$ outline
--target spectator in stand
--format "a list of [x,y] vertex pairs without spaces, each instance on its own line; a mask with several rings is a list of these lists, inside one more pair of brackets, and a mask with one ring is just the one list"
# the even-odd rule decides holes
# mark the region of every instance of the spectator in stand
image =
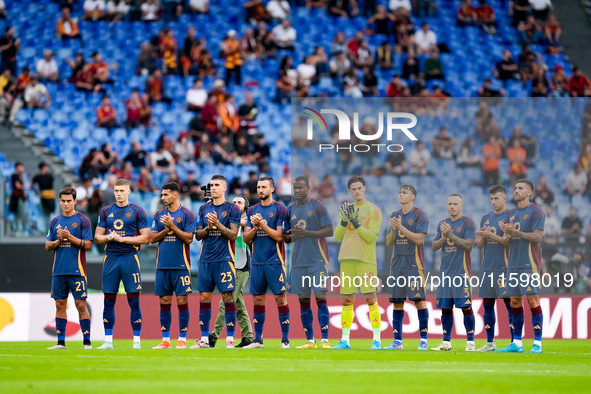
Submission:
[[542,23],[546,22],[549,18],[549,14],[554,7],[553,6],[551,0],[529,0],[529,4],[531,5],[532,10],[532,14],[534,18]]
[[301,98],[310,96],[310,91],[308,85],[307,86],[302,78],[297,78],[297,83],[295,89],[295,97]]
[[488,140],[490,136],[500,139],[501,137],[501,131],[488,105],[485,101],[479,101],[479,110],[476,114],[476,131],[478,136],[483,140]]
[[335,202],[335,197],[336,189],[333,183],[332,178],[332,174],[328,173],[323,178],[321,182],[318,187],[318,198],[323,202]]
[[101,54],[95,51],[92,55],[93,59],[93,63],[90,64],[91,71],[94,73],[94,84],[113,84],[113,80],[109,78],[109,74],[110,70],[119,68],[117,64],[110,66],[103,60]]
[[265,163],[269,161],[270,157],[270,148],[265,139],[265,135],[260,135],[254,147],[253,153],[255,160],[259,163]]
[[63,8],[61,17],[57,20],[56,25],[57,37],[63,40],[75,38],[80,40],[82,45],[82,39],[76,18],[71,18],[70,10],[67,8]]
[[147,127],[151,125],[150,124],[152,116],[152,108],[150,102],[150,98],[148,94],[146,93],[142,93],[141,96],[141,100],[143,105],[140,111],[140,124]]
[[246,9],[246,23],[251,23],[249,24],[255,25],[261,21],[268,21],[270,18],[266,10],[264,5],[261,0],[249,0],[244,2],[242,7]]
[[421,30],[417,31],[414,36],[414,42],[416,46],[418,54],[429,53],[433,50],[437,50],[437,37],[435,33],[430,29],[429,23],[423,22]]
[[583,225],[582,220],[578,217],[577,208],[571,207],[569,211],[569,217],[564,218],[561,226],[562,234],[565,235],[581,235],[583,231]]
[[139,66],[137,71],[137,75],[138,74],[146,76],[152,73],[156,68],[156,62],[158,58],[156,52],[153,48],[151,44],[147,42],[140,44],[140,54],[138,58],[138,62]]
[[279,49],[284,49],[288,50],[293,51],[295,50],[294,43],[297,37],[297,33],[295,29],[291,26],[291,22],[287,19],[284,19],[281,24],[277,26],[272,29],[273,37],[275,46]]
[[74,60],[69,59],[65,59],[65,61],[68,65],[72,71],[68,81],[75,84],[78,79],[79,75],[82,71],[86,63],[83,53],[76,53]]
[[357,58],[358,54],[358,49],[360,48],[363,41],[363,32],[361,31],[357,31],[354,36],[350,39],[348,40],[347,45],[347,50],[349,57],[349,58],[353,60]]
[[304,57],[304,61],[302,64],[298,65],[296,71],[298,72],[298,76],[303,82],[307,86],[312,84],[316,84],[318,81],[316,74],[316,68],[313,63],[313,59],[311,55],[309,55]]
[[10,69],[12,75],[17,75],[17,54],[20,50],[20,39],[15,37],[15,32],[14,28],[9,26],[10,27],[6,27],[6,33],[4,37],[0,38],[0,48],[2,64],[1,67],[1,71],[4,71],[6,69]]
[[314,48],[314,52],[311,56],[311,64],[315,65],[316,71],[316,75],[319,77],[324,76],[329,74],[328,57],[323,46],[318,45]]
[[560,43],[560,39],[562,35],[562,25],[559,23],[554,15],[550,15],[547,22],[544,26],[544,35],[548,42],[551,47],[554,47],[555,51],[559,52]]
[[257,59],[260,60],[264,51],[261,50],[257,41],[255,37],[253,29],[249,28],[250,29],[246,29],[245,33],[239,42],[239,45],[242,56],[246,60],[253,60]]
[[486,78],[484,82],[483,86],[478,89],[478,97],[493,98],[504,97],[505,95],[505,90],[504,88],[500,88],[499,90],[492,89],[492,82],[490,78]]
[[547,79],[545,70],[541,67],[536,68],[536,74],[532,80],[532,88],[531,97],[552,97],[552,93],[549,88],[550,86],[548,79]]
[[569,94],[573,97],[587,97],[591,96],[591,83],[588,78],[578,67],[574,67],[572,76],[568,79],[568,90]]
[[6,69],[0,76],[0,120],[4,121],[7,113],[8,113],[15,99],[16,89],[17,85],[16,83],[16,79],[10,75],[10,70]]
[[199,181],[195,179],[195,175],[194,171],[190,170],[187,173],[187,178],[182,187],[181,188],[181,195],[183,199],[189,198],[193,202],[199,201],[201,198],[203,193],[200,189],[200,185]]
[[174,37],[174,33],[172,29],[168,28],[163,30],[163,35],[159,43],[159,49],[161,56],[163,73],[166,75],[176,75],[178,68],[177,57],[178,43]]
[[386,160],[384,166],[384,170],[386,175],[391,175],[400,176],[405,174],[407,169],[407,164],[404,153],[401,151],[399,152],[391,152],[387,155]]
[[209,134],[203,133],[199,141],[195,145],[195,157],[198,165],[210,165],[214,164],[212,156],[213,151],[213,147],[210,141]]
[[115,109],[113,105],[112,105],[108,96],[103,96],[101,103],[97,111],[97,127],[101,127],[109,129],[115,128],[120,126],[117,122],[117,114]]
[[162,185],[165,181],[175,169],[175,161],[171,153],[167,150],[165,148],[163,144],[157,145],[156,152],[151,153],[151,167],[154,177],[154,182],[156,186]]
[[219,107],[219,113],[222,123],[222,133],[227,134],[234,135],[239,133],[240,129],[240,124],[238,112],[238,108],[236,107],[235,100],[234,96],[229,93],[226,93],[224,101]]
[[409,47],[406,60],[404,61],[402,69],[402,77],[407,80],[413,80],[418,77],[419,71],[419,61],[418,57],[416,57],[414,49],[411,47]]
[[49,167],[46,163],[42,162],[38,164],[39,172],[33,179],[31,184],[31,188],[35,188],[37,194],[40,198],[40,206],[44,223],[44,227],[40,229],[43,233],[48,230],[51,217],[55,210],[55,199],[56,197],[54,187],[54,178],[49,172]]
[[457,142],[457,139],[449,137],[449,133],[447,127],[440,127],[438,136],[434,137],[431,142],[433,147],[433,158],[440,159],[454,159],[455,154],[454,152],[454,148]]
[[402,91],[405,86],[401,80],[400,75],[396,74],[394,74],[389,82],[386,87],[386,97],[398,97],[400,96]]
[[170,104],[173,100],[170,98],[165,96],[165,88],[164,79],[160,70],[156,68],[152,73],[151,77],[146,81],[146,91],[149,95],[150,103],[159,102],[164,102]]
[[266,9],[271,18],[276,21],[280,22],[289,17],[291,13],[291,9],[288,1],[284,0],[270,0],[267,4]]
[[344,96],[349,97],[363,97],[363,93],[360,87],[360,83],[355,69],[351,67],[343,79],[343,92]]
[[147,21],[155,21],[159,20],[159,15],[160,7],[156,4],[154,0],[146,0],[146,2],[141,5],[141,8],[142,20]]
[[496,17],[495,12],[492,6],[488,5],[485,0],[479,0],[480,5],[475,9],[476,14],[477,22],[483,29],[487,34],[492,35],[496,33]]
[[533,15],[529,15],[525,21],[520,22],[517,29],[521,34],[521,42],[525,44],[538,44],[542,36],[542,28],[540,24],[536,21]]
[[362,68],[366,66],[373,67],[374,61],[374,55],[367,41],[368,40],[362,40],[360,45],[357,51],[357,56],[352,59],[354,63],[357,68]]
[[553,207],[547,204],[545,214],[544,228],[543,239],[542,237],[543,244],[542,255],[546,260],[550,260],[553,255],[558,251],[559,242],[561,233],[561,225],[554,213]]
[[488,143],[484,145],[483,150],[484,159],[483,168],[484,179],[483,180],[483,185],[485,188],[493,185],[497,185],[500,177],[499,168],[499,160],[501,157],[502,152],[501,147],[498,142],[496,137],[490,135]]
[[523,21],[527,18],[531,9],[529,2],[529,0],[511,0],[509,7],[509,14],[513,16],[512,25],[516,27]]
[[202,123],[205,130],[212,136],[217,134],[218,130],[218,118],[219,114],[218,107],[219,107],[218,100],[218,96],[214,94],[210,94],[207,101],[202,110],[201,115]]
[[585,193],[588,181],[587,175],[584,171],[582,166],[578,163],[574,165],[574,170],[570,172],[567,176],[566,181],[566,185],[565,194],[569,196],[572,201],[572,196],[581,196]]
[[249,91],[245,91],[245,103],[240,106],[238,110],[238,114],[240,123],[241,131],[241,135],[246,136],[250,138],[258,133],[256,119],[258,112],[257,105],[254,101],[253,94]]
[[406,16],[410,15],[412,8],[411,1],[409,0],[389,0],[389,9],[395,14],[396,18],[400,18],[400,16],[406,15]]
[[416,149],[409,153],[409,161],[410,165],[409,174],[416,174],[422,176],[428,175],[427,167],[431,158],[431,155],[427,149],[422,141],[417,141],[416,145]]
[[388,11],[384,5],[378,5],[375,14],[368,19],[367,24],[370,25],[375,25],[372,31],[376,34],[388,36],[392,35],[393,31],[393,24],[396,19],[394,15]]
[[[27,86],[24,93],[24,99],[25,103],[28,108],[48,108],[51,104],[51,98],[45,85],[39,82],[37,76],[32,76],[30,82]],[[19,106],[22,107],[22,102]]]
[[236,39],[236,31],[232,29],[227,34],[221,48],[221,52],[222,56],[225,60],[225,83],[228,87],[232,78],[234,78],[236,84],[241,86],[241,67],[243,62],[240,50],[240,44]]
[[125,16],[129,13],[130,7],[125,0],[110,0],[106,6],[107,11],[106,14],[106,18],[113,23],[119,22],[124,20]]
[[363,83],[361,87],[364,96],[369,97],[376,97],[381,95],[377,86],[378,84],[378,80],[372,68],[366,65],[363,69]]
[[189,3],[189,8],[192,13],[197,14],[205,14],[209,13],[209,0],[190,0]]
[[327,8],[329,16],[345,18],[350,17],[354,17],[358,15],[359,10],[358,4],[356,0],[328,0],[328,4]]
[[20,235],[24,235],[28,221],[29,220],[26,212],[25,203],[27,199],[26,193],[25,176],[25,169],[24,164],[20,162],[15,162],[15,171],[11,177],[11,182],[12,190],[9,205],[9,211],[15,214],[15,232]]
[[137,182],[137,188],[139,192],[144,193],[149,193],[160,190],[154,184],[152,176],[148,168],[146,167],[141,167],[140,171],[140,175]]
[[513,186],[517,180],[522,178],[526,178],[527,170],[525,163],[526,161],[526,150],[522,147],[519,139],[514,139],[510,145],[507,152],[507,157],[509,161],[509,168],[510,182]]
[[140,124],[141,112],[143,105],[139,95],[139,91],[134,88],[131,93],[131,96],[125,103],[127,114],[125,125],[126,129],[137,128]]
[[555,65],[552,76],[550,82],[550,89],[552,93],[552,96],[557,97],[569,97],[569,86],[567,78],[564,72],[564,69],[562,65]]
[[112,167],[117,163],[118,157],[118,153],[114,151],[110,143],[106,143],[101,146],[101,150],[96,154],[99,159],[97,164],[99,172],[103,175],[111,171]]
[[272,31],[268,30],[266,23],[262,21],[258,23],[258,27],[255,33],[255,38],[257,42],[257,46],[259,50],[259,57],[262,58],[266,56],[271,57],[275,56],[276,50],[275,45],[273,41],[273,35]]
[[503,57],[501,61],[499,61],[493,69],[493,74],[496,78],[500,79],[504,82],[511,79],[518,80],[521,78],[519,73],[518,66],[513,59],[511,52],[507,48],[503,52]]
[[344,77],[346,73],[347,73],[351,66],[351,62],[347,57],[345,52],[339,52],[330,60],[329,65],[330,70],[332,78],[340,78]]
[[393,53],[392,48],[388,42],[389,41],[383,41],[380,46],[376,47],[376,62],[378,67],[383,70],[387,70],[392,69],[394,65],[393,60]]
[[[126,161],[122,161],[119,168],[117,168],[113,171],[113,175],[117,176],[116,177],[115,179],[125,179],[129,181],[133,184],[134,184],[133,178],[134,176],[133,172],[134,168],[131,162]],[[135,190],[135,187],[131,188]]]
[[423,73],[419,73],[417,76],[415,81],[410,86],[410,91],[412,96],[418,96],[423,90],[428,88],[427,87],[425,77]]
[[509,139],[508,144],[509,146],[513,146],[513,140],[519,140],[520,144],[525,150],[527,154],[527,159],[526,164],[529,166],[533,165],[533,161],[536,154],[537,140],[535,137],[523,134],[522,127],[520,126],[515,126],[513,129],[513,133]]
[[347,51],[346,37],[344,33],[342,31],[338,31],[335,36],[331,44],[331,49],[330,47],[331,54],[332,56],[336,56],[337,54],[342,52],[346,53]]
[[588,173],[588,175],[591,175],[591,143],[586,143],[579,157],[578,162],[582,167],[584,171]]
[[425,60],[424,65],[424,73],[427,80],[440,79],[444,80],[445,78],[443,71],[443,65],[439,57],[439,54],[437,48],[431,51],[428,59]]
[[476,24],[477,20],[477,16],[475,8],[471,4],[471,0],[462,0],[461,4],[457,11],[458,26],[471,26]]
[[528,81],[533,80],[535,75],[536,77],[538,69],[542,67],[536,62],[536,54],[530,51],[525,56],[525,61],[519,61],[519,70],[521,77],[522,82],[522,86],[525,87]]
[[251,204],[255,204],[259,202],[258,194],[257,189],[258,177],[256,172],[250,170],[249,177],[247,181],[244,185],[244,192],[247,197],[251,203]]
[[241,160],[241,164],[245,165],[254,163],[254,158],[251,152],[248,142],[247,138],[244,136],[240,136],[237,141],[236,146],[236,152]]
[[85,0],[83,5],[84,13],[83,20],[91,20],[95,21],[103,18],[105,7],[105,0]]
[[203,88],[203,82],[200,78],[196,78],[193,87],[187,91],[186,97],[187,105],[187,110],[196,112],[200,112],[207,101],[208,95],[207,91]]
[[283,169],[283,176],[277,181],[276,194],[279,200],[284,202],[286,205],[290,205],[287,203],[291,200],[292,192],[292,179],[290,175],[290,171],[289,166],[285,165]]
[[134,141],[131,145],[132,150],[124,159],[125,162],[130,162],[135,169],[148,166],[150,162],[150,158],[148,153],[142,149],[142,144],[138,141]]
[[541,176],[538,181],[537,185],[535,187],[533,195],[533,200],[536,205],[551,205],[554,201],[554,197],[553,193],[547,185],[547,179],[545,176]]
[[94,148],[89,151],[89,152],[83,159],[79,169],[79,174],[81,178],[87,178],[94,179],[99,177],[99,165],[104,158],[101,152]]
[[482,156],[473,154],[473,150],[475,145],[475,141],[472,137],[468,137],[461,146],[459,151],[457,155],[456,161],[459,167],[480,167],[482,164]]
[[53,57],[53,52],[49,49],[45,49],[43,53],[43,58],[38,60],[36,66],[36,72],[39,80],[46,82],[54,82],[58,81],[59,77],[59,72],[58,68],[57,63]]
[[397,53],[407,52],[412,45],[414,39],[414,35],[415,29],[411,19],[408,14],[402,12],[397,14],[395,13],[396,17],[396,21],[394,23],[394,27],[396,34],[396,40],[395,49]]

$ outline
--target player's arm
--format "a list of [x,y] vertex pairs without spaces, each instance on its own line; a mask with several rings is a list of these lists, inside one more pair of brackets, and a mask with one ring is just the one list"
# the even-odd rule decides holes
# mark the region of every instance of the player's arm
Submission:
[[264,221],[260,221],[259,224],[260,228],[267,233],[270,238],[277,242],[281,242],[283,239],[283,235],[282,226],[277,226],[276,229],[273,229],[267,225]]
[[465,250],[471,250],[475,242],[475,238],[466,238],[466,239],[458,237],[458,236],[452,233],[450,233],[448,238],[456,245]]
[[520,230],[516,230],[515,235],[528,242],[536,244],[540,243],[543,237],[543,230],[534,230],[533,232],[527,233],[521,232]]
[[443,244],[446,242],[447,238],[442,232],[441,229],[441,221],[439,225],[438,224],[436,235],[432,243],[432,250],[436,251],[442,248]]
[[[154,244],[163,240],[167,233],[168,229],[165,228],[165,229],[159,232],[154,230],[150,232],[150,243]],[[191,236],[192,238],[192,233]]]
[[113,239],[109,239],[108,235],[106,235],[106,229],[102,227],[98,226],[96,229],[94,239],[96,244],[105,244],[111,241]]
[[226,227],[218,221],[216,225],[221,234],[225,237],[232,241],[235,241],[238,235],[240,225],[235,223],[230,223],[230,228]]
[[91,247],[91,241],[89,240],[84,240],[76,237],[69,232],[66,227],[66,229],[58,231],[61,234],[62,238],[66,239],[75,247],[82,250],[89,250]]
[[341,242],[347,230],[348,223],[348,219],[343,215],[339,214],[338,224],[336,229],[335,232],[335,239],[337,242]]
[[210,230],[209,227],[204,228],[203,226],[196,226],[195,237],[195,239],[199,241],[204,239],[208,237],[209,235]]
[[357,231],[358,231],[363,240],[369,244],[375,243],[378,237],[382,219],[382,214],[376,207],[376,211],[374,211],[373,218],[370,218],[369,225],[369,229],[362,226],[357,227]]
[[143,228],[139,230],[140,234],[140,235],[135,236],[131,237],[120,237],[119,240],[120,243],[130,244],[134,245],[149,244],[150,240],[150,229],[148,228]]
[[388,247],[392,245],[395,241],[396,237],[396,232],[397,230],[391,227],[389,232],[386,237],[386,244]]
[[403,226],[400,226],[400,230],[409,240],[417,245],[421,245],[425,242],[424,241],[426,234],[424,233],[415,233]]
[[486,238],[482,236],[478,235],[477,236],[476,242],[478,249],[482,249],[486,244]]
[[60,244],[61,244],[61,240],[58,237],[58,239],[54,241],[46,240],[45,245],[46,252],[47,251],[52,251],[58,248],[59,248]]
[[249,243],[253,241],[256,236],[256,234],[258,227],[255,226],[253,227],[246,225],[244,229],[243,238],[244,242]]

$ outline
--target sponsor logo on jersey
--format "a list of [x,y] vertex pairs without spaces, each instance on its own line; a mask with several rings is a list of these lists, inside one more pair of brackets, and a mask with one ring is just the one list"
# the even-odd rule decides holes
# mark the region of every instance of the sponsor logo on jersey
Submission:
[[111,215],[108,215],[109,219],[111,217],[114,217],[113,213],[109,214]]
[[294,220],[297,218],[295,214],[294,214],[291,219]]
[[113,225],[115,229],[119,230],[123,228],[124,224],[122,220],[120,219],[116,219]]

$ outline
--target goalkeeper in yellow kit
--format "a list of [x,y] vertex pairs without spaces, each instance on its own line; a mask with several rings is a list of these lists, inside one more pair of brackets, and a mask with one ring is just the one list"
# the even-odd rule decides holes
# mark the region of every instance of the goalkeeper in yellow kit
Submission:
[[338,242],[342,241],[338,258],[341,268],[341,292],[343,299],[343,307],[341,315],[342,327],[342,340],[332,349],[350,349],[349,337],[354,314],[353,306],[357,287],[365,297],[369,308],[370,320],[373,332],[373,341],[371,349],[381,349],[381,315],[376,295],[377,279],[376,241],[379,233],[382,219],[382,214],[379,208],[365,199],[365,181],[363,177],[353,176],[347,181],[348,188],[354,200],[353,204],[346,202],[341,206],[338,225],[335,231],[335,237]]

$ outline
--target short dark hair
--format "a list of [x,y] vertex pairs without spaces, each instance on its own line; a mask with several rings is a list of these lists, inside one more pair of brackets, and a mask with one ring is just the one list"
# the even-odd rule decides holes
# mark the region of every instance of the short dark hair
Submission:
[[493,186],[489,188],[489,193],[490,195],[498,193],[503,193],[504,195],[508,194],[506,193],[506,189],[504,186],[500,185],[493,185]]
[[450,197],[459,197],[463,202],[463,197],[459,194],[450,194],[449,198]]
[[515,184],[516,186],[519,183],[525,183],[530,189],[532,191],[534,190],[534,186],[532,182],[529,180],[525,178],[523,178],[516,181]]
[[270,185],[274,188],[275,187],[275,183],[273,178],[269,176],[264,176],[259,179],[259,183],[261,181],[269,181]]
[[244,195],[239,195],[235,197],[238,198],[242,198],[244,200],[245,206],[245,211],[247,211],[250,206],[250,202],[248,198]]
[[226,178],[222,175],[217,174],[217,175],[212,176],[211,180],[213,181],[214,180],[220,180],[226,183],[227,186],[227,182],[228,183]]
[[126,186],[130,188],[131,188],[131,182],[129,180],[125,179],[119,179],[115,182],[114,186]]
[[48,166],[48,164],[44,162],[40,162],[38,165],[39,170],[42,170],[43,168]]
[[401,184],[400,190],[406,190],[412,193],[415,197],[417,196],[417,192],[415,187],[413,185],[407,184],[403,184],[402,186]]
[[169,190],[174,191],[178,193],[180,192],[180,188],[178,184],[175,182],[169,182],[165,184],[162,187],[163,190]]
[[22,162],[18,161],[16,162],[15,163],[15,168],[20,166],[24,166],[24,164]]
[[59,198],[61,198],[62,195],[72,195],[73,199],[76,200],[77,196],[77,192],[75,188],[68,186],[66,186],[61,190],[59,194]]
[[347,183],[348,189],[354,183],[360,182],[364,187],[365,185],[365,179],[361,176],[354,176],[350,177]]
[[309,186],[309,179],[305,176],[299,176],[294,179],[294,183],[298,182],[302,182],[307,186]]

